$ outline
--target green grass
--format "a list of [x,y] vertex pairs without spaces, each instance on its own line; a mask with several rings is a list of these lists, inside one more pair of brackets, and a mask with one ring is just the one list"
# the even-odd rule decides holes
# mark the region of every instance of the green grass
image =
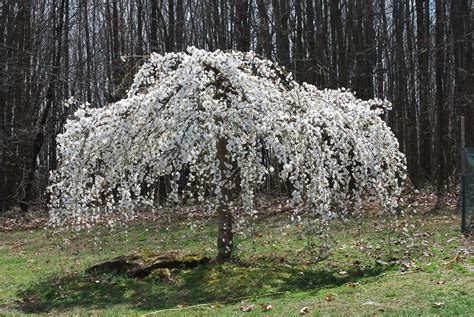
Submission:
[[[216,229],[212,222],[199,229],[192,229],[184,223],[157,222],[137,224],[127,230],[94,230],[90,232],[54,234],[47,230],[19,231],[0,233],[0,314],[103,315],[113,316],[146,314],[165,316],[200,315],[261,315],[298,316],[301,309],[308,306],[310,316],[329,315],[386,315],[390,316],[449,315],[474,316],[474,273],[473,242],[459,234],[459,218],[447,212],[443,215],[411,215],[397,221],[393,216],[383,219],[377,216],[333,222],[329,237],[322,239],[308,239],[300,226],[286,226],[290,222],[285,215],[260,219],[248,238],[240,238],[237,250],[238,260],[224,265],[211,264],[192,269],[173,272],[171,282],[158,279],[133,279],[122,276],[85,274],[85,268],[104,260],[145,249],[160,252],[175,250],[214,256]],[[244,313],[238,309],[248,305],[255,305],[254,312]],[[274,308],[269,312],[261,312],[260,304],[270,304]]]

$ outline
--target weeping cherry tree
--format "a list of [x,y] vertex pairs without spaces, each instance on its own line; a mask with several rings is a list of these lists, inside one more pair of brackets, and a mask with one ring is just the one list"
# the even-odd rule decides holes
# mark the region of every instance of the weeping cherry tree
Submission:
[[[82,104],[66,124],[64,133],[57,137],[59,168],[51,174],[50,222],[56,226],[89,227],[107,218],[111,225],[116,214],[129,219],[139,208],[158,208],[154,198],[154,185],[160,177],[169,176],[171,190],[166,199],[177,207],[185,199],[205,207],[218,217],[218,261],[227,261],[231,255],[233,234],[240,222],[253,218],[256,209],[255,196],[269,175],[277,175],[281,181],[291,184],[290,199],[295,215],[305,214],[321,221],[335,217],[351,206],[358,205],[364,200],[376,200],[388,211],[396,205],[405,173],[405,157],[399,152],[397,140],[380,116],[391,106],[388,102],[379,100],[361,101],[350,92],[342,90],[319,90],[311,85],[297,83],[279,66],[252,53],[208,51],[189,48],[185,53],[152,54],[149,60],[138,72],[126,98],[101,109]],[[263,157],[269,155],[276,164],[270,164]]]

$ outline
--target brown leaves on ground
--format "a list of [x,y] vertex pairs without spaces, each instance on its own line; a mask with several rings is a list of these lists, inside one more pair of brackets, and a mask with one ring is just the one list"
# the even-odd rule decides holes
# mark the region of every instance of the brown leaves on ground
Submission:
[[267,311],[271,311],[273,309],[272,305],[266,304],[261,304],[261,310],[265,312]]
[[7,232],[19,230],[31,230],[40,229],[44,228],[47,224],[48,220],[46,217],[42,217],[34,218],[30,219],[21,217],[14,217],[10,218],[4,217],[0,217],[0,232]]
[[[256,306],[252,304],[251,305],[241,306],[239,309],[240,311],[245,312],[251,312],[255,310]],[[273,310],[273,306],[269,304],[265,303],[266,304],[260,304],[261,311],[263,312],[267,312]]]
[[335,300],[335,296],[333,294],[329,294],[325,296],[325,300],[329,302],[333,301]]
[[253,305],[241,306],[239,310],[243,312],[251,312],[255,310],[255,305],[251,304]]
[[309,308],[305,306],[305,307],[302,308],[299,313],[301,314],[299,315],[304,315],[310,312]]

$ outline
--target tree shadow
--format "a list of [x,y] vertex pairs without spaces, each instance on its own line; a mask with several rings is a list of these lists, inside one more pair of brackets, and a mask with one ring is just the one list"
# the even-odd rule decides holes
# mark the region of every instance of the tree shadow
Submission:
[[124,276],[82,274],[58,275],[48,277],[18,293],[21,300],[16,308],[26,313],[45,313],[53,311],[63,311],[75,308],[88,310],[95,309],[104,309],[117,305],[123,305],[142,310],[173,308],[180,304],[193,305],[205,303],[226,302],[232,302],[242,298],[297,291],[316,292],[322,289],[340,286],[344,284],[380,274],[393,268],[376,265],[351,272],[345,276],[340,276],[334,271],[297,265],[293,266],[281,263],[259,264],[232,263],[221,265],[213,264],[203,265],[192,269],[179,271],[173,274],[173,280],[135,279]]

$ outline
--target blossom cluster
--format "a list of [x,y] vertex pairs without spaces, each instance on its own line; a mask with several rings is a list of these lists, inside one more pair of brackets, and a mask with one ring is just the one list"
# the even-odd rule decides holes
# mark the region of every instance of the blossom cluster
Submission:
[[[79,227],[89,226],[114,212],[131,217],[137,209],[145,206],[156,207],[153,197],[154,184],[159,177],[169,176],[172,190],[167,199],[177,205],[186,197],[210,207],[226,202],[243,210],[245,214],[253,214],[255,207],[255,195],[270,174],[292,183],[291,201],[297,211],[306,211],[320,217],[331,217],[348,205],[356,205],[364,199],[375,199],[388,208],[395,207],[405,173],[405,157],[398,149],[398,142],[380,115],[391,106],[388,102],[380,100],[362,101],[346,90],[320,90],[309,84],[298,84],[279,66],[252,53],[209,51],[190,48],[184,53],[153,54],[138,72],[126,98],[103,108],[80,107],[66,124],[64,133],[57,137],[59,168],[51,174],[50,220],[53,225],[72,224]],[[225,165],[218,158],[218,143],[225,141]],[[264,156],[270,156],[277,166],[268,163]],[[236,193],[231,199],[228,192]],[[185,175],[185,185],[180,185]]]

